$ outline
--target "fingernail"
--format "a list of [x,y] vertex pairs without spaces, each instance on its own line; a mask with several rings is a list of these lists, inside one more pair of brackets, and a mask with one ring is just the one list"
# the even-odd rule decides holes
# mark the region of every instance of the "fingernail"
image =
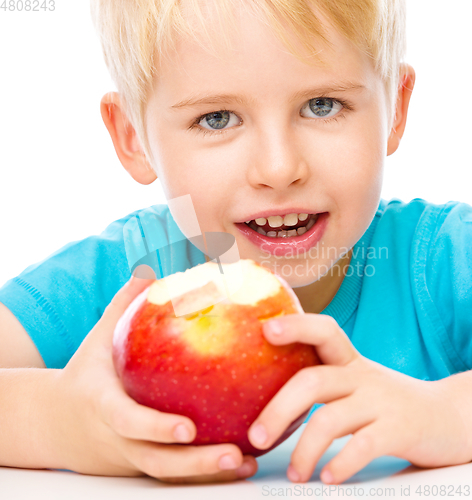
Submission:
[[299,482],[300,480],[300,476],[299,474],[291,464],[290,464],[287,470],[287,475],[290,481],[291,480],[293,482]]
[[258,445],[262,445],[266,442],[268,435],[267,437],[267,432],[262,424],[258,424],[252,428],[250,432],[251,441],[255,444]]
[[188,442],[190,439],[191,435],[189,429],[183,424],[178,424],[174,430],[174,436],[177,441],[182,442]]
[[247,477],[253,474],[253,466],[248,462],[244,462],[243,465],[236,470],[238,477]]
[[219,462],[219,467],[221,470],[225,470],[236,469],[237,465],[235,460],[232,456],[227,454],[220,457]]
[[283,333],[283,329],[281,324],[280,322],[275,320],[270,320],[272,321],[265,323],[268,328],[270,333],[274,335],[280,335]]
[[323,483],[330,484],[334,482],[334,480],[333,476],[329,470],[325,470],[321,472],[320,477]]

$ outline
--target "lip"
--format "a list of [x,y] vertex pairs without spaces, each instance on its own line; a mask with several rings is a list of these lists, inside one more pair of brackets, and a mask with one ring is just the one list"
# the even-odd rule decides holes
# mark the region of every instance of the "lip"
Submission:
[[328,222],[329,212],[319,213],[316,223],[308,231],[302,235],[294,236],[289,238],[277,237],[273,238],[262,235],[251,229],[244,223],[237,223],[235,224],[239,231],[252,243],[257,246],[263,251],[271,254],[275,256],[296,256],[300,252],[308,250],[318,243],[325,231]]
[[311,211],[304,208],[303,209],[297,208],[285,208],[287,209],[282,209],[268,212],[270,211],[261,212],[248,216],[241,221],[235,224],[245,223],[247,221],[254,220],[258,218],[267,218],[271,216],[282,216],[295,213],[298,214],[303,213],[315,215],[322,212]]

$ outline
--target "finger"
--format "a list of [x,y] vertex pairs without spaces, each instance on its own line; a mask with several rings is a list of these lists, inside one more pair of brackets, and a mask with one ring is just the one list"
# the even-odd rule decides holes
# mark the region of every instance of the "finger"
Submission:
[[227,470],[212,474],[207,474],[196,476],[170,477],[160,477],[159,480],[170,483],[179,484],[211,483],[232,481],[247,478],[252,476],[258,471],[258,465],[256,460],[253,456],[247,455],[243,459],[243,463],[240,468],[233,470]]
[[278,439],[293,421],[316,403],[326,403],[352,394],[356,387],[356,382],[353,377],[346,377],[345,371],[342,367],[326,365],[319,365],[301,369],[294,375],[288,381],[267,404],[248,430],[248,437],[252,445],[260,449],[267,449]]
[[196,435],[196,426],[190,418],[180,415],[162,412],[139,404],[127,395],[121,392],[117,393],[109,391],[103,394],[100,404],[102,419],[114,432],[125,438],[166,443],[187,443],[193,441]]
[[243,456],[241,451],[236,445],[228,443],[223,444],[199,446],[167,444],[155,444],[143,441],[126,440],[123,444],[125,456],[136,468],[155,478],[187,477],[218,474],[223,471],[232,471],[236,478],[235,470],[243,465]]
[[373,460],[378,457],[389,453],[388,442],[390,438],[389,429],[377,421],[358,430],[340,452],[329,462],[323,468],[320,475],[322,481],[329,484],[338,484],[348,479],[367,465]]
[[[355,349],[346,333],[341,329],[336,321],[331,316],[320,314],[305,313],[303,314],[292,314],[279,317],[275,320],[266,321],[263,325],[263,331],[268,341],[276,345],[282,345],[297,342],[314,345],[318,355],[322,363],[336,365],[345,365],[349,363],[360,356],[359,352]],[[279,326],[281,331],[278,334],[273,325]]]
[[295,482],[304,482],[309,480],[319,460],[335,439],[348,435],[371,423],[375,418],[366,407],[359,404],[355,397],[347,397],[328,404],[316,410],[308,421],[302,434],[291,456],[291,461],[287,472],[289,479]]

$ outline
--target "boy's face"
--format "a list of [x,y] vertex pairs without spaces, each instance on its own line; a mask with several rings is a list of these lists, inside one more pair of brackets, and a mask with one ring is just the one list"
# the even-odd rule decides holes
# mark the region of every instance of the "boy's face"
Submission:
[[[328,31],[334,52],[323,46],[322,56],[330,67],[308,66],[290,54],[272,31],[254,17],[241,12],[241,16],[233,20],[239,31],[232,41],[237,50],[222,50],[220,59],[189,40],[180,43],[172,63],[164,62],[148,105],[146,126],[156,171],[168,199],[190,194],[203,232],[222,231],[235,236],[241,258],[251,258],[271,268],[296,288],[312,284],[313,291],[323,288],[336,291],[343,277],[326,275],[314,284],[330,268],[360,239],[373,218],[380,199],[384,161],[389,133],[387,104],[383,85],[367,57],[330,27]],[[237,224],[253,219],[262,212],[278,213],[282,210],[312,214],[327,212],[327,224],[321,239],[308,251],[282,257],[269,254],[242,234]],[[182,101],[221,94],[239,96],[246,103],[224,97],[216,102],[175,108]],[[352,83],[360,88],[345,91],[325,90]],[[206,27],[218,26],[209,19]],[[304,96],[292,97],[306,91]]]

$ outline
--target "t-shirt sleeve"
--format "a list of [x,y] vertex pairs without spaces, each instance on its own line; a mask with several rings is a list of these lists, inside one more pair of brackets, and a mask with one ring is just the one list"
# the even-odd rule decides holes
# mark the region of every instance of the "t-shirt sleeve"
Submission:
[[18,276],[6,282],[0,290],[0,301],[15,315],[35,344],[47,368],[63,368],[89,332],[101,317],[106,307],[117,292],[131,276],[123,240],[123,226],[126,218],[110,224],[101,234],[68,244],[44,260],[28,267]]
[[456,364],[461,371],[472,369],[472,207],[465,203],[449,202],[439,217],[436,229],[431,238],[428,254],[426,269],[426,284],[439,318],[443,325],[446,337],[443,342],[448,344],[447,349],[456,360]]

